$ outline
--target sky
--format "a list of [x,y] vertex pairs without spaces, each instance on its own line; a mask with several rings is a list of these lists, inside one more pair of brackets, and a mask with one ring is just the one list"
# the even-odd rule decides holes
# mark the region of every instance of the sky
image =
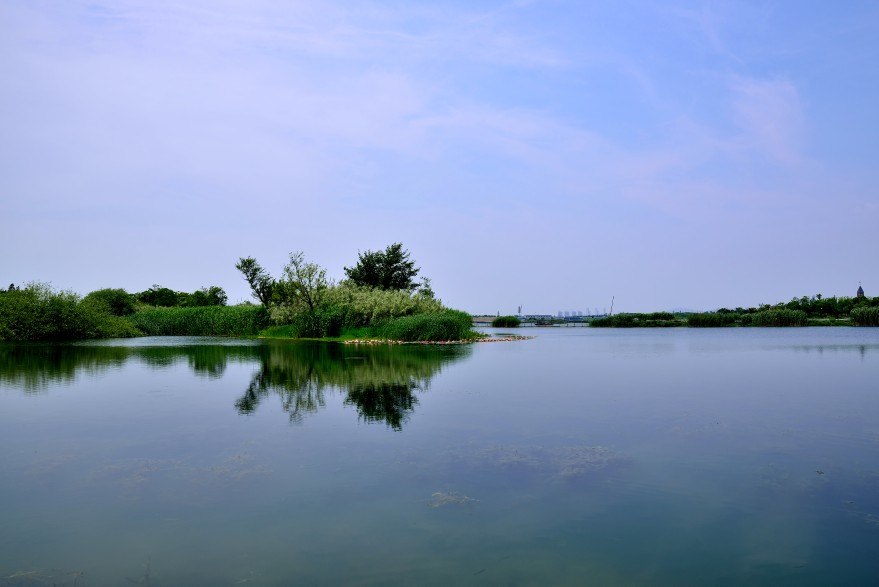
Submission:
[[82,294],[108,286],[139,292],[156,284],[184,292],[218,284],[233,303],[253,299],[235,264],[250,255],[276,276],[295,250],[339,280],[362,252],[402,242],[445,305],[475,313],[538,313],[614,311],[701,310],[773,303],[816,294],[853,296],[860,282],[869,296],[879,294],[879,1],[532,1],[206,0],[1,0],[0,13],[0,284],[38,281]]

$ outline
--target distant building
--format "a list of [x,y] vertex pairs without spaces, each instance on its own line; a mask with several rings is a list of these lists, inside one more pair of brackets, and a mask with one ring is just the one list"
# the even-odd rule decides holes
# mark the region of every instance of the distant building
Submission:
[[865,294],[863,289],[861,285],[859,283],[859,287],[857,291],[856,297],[859,299],[865,298]]

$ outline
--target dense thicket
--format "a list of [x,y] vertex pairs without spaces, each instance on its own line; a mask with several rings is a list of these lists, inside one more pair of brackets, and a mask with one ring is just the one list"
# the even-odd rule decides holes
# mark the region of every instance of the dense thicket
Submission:
[[190,307],[225,306],[227,302],[227,293],[219,286],[208,286],[191,293],[177,291],[154,284],[150,289],[132,295],[135,301],[154,307]]
[[[307,261],[301,252],[292,253],[279,278],[273,278],[252,258],[241,258],[236,266],[242,273],[256,298],[264,301],[273,325],[271,335],[299,338],[315,338],[349,336],[355,331],[360,335],[405,340],[444,340],[465,338],[476,335],[471,330],[472,323],[468,314],[466,329],[461,331],[460,312],[453,316],[434,296],[429,280],[424,279],[420,286],[413,281],[418,271],[401,244],[397,243],[380,252],[361,253],[359,263],[353,268],[344,268],[349,279],[337,284],[328,279],[325,270],[318,265]],[[397,323],[402,318],[414,318]]]
[[140,334],[134,326],[124,318],[114,315],[107,304],[98,299],[81,300],[75,293],[67,291],[54,291],[48,284],[31,283],[23,288],[0,292],[0,339],[20,341],[63,341],[68,340],[135,336]]
[[492,327],[511,328],[520,327],[521,321],[518,317],[510,315],[511,316],[500,316],[493,319],[491,323]]

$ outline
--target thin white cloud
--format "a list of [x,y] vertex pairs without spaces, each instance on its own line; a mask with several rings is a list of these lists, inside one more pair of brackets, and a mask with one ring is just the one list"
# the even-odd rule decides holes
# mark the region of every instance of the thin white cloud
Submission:
[[742,133],[741,140],[744,147],[755,149],[781,163],[792,164],[799,162],[803,151],[805,131],[805,113],[797,87],[791,81],[782,78],[770,79],[757,79],[738,76],[731,83],[733,113]]

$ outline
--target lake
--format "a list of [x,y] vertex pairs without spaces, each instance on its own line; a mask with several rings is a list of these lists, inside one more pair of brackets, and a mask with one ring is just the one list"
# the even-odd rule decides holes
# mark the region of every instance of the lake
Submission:
[[733,329],[648,329],[528,328],[531,340],[455,346],[376,346],[204,338],[149,338],[60,345],[0,345],[0,585],[152,586],[425,585],[869,585],[879,576],[879,328]]

